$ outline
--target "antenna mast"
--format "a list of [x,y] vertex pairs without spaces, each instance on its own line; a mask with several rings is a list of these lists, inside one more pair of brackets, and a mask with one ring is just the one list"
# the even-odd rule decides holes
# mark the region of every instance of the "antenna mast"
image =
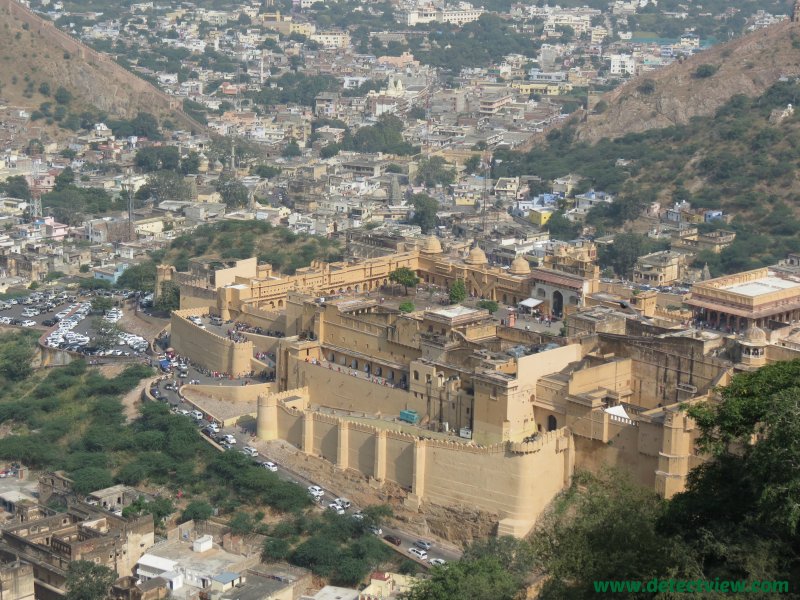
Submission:
[[31,176],[32,182],[31,190],[32,204],[32,216],[34,220],[41,218],[43,216],[41,200],[41,190],[39,178],[40,159],[33,159],[32,162]]
[[132,182],[130,169],[127,169],[126,176],[125,190],[128,198],[128,220],[130,239],[133,240],[135,236],[134,235],[135,228],[134,221],[133,185]]

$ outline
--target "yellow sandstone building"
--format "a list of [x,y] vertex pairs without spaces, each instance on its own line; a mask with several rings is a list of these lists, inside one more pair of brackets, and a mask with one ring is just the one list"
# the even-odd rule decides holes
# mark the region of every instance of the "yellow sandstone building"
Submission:
[[[713,342],[646,327],[620,333],[609,327],[588,333],[570,320],[598,288],[593,244],[556,252],[540,268],[532,268],[524,258],[517,258],[508,270],[490,267],[480,247],[445,254],[437,238],[428,238],[418,249],[363,261],[315,265],[284,278],[252,258],[220,269],[198,262],[187,275],[160,266],[158,280],[173,279],[181,283],[181,310],[172,313],[171,342],[176,351],[213,370],[236,374],[267,369],[262,353],[275,353],[277,390],[257,398],[257,432],[263,440],[285,440],[307,455],[334,465],[337,470],[360,474],[377,487],[390,482],[406,490],[405,505],[425,511],[427,506],[470,507],[492,516],[497,534],[527,535],[551,499],[568,485],[575,468],[594,470],[610,464],[629,470],[638,481],[667,497],[683,489],[689,470],[701,460],[694,453],[695,427],[681,406],[702,399],[731,374],[728,363],[710,356]],[[406,314],[382,303],[379,290],[398,266],[415,270],[423,282],[444,288],[462,278],[470,294],[514,305],[527,298],[541,299],[546,311],[563,311],[575,335],[566,342],[494,321],[487,311],[458,306],[432,307]],[[208,313],[262,328],[262,334],[243,333],[244,341],[233,341],[194,324],[187,317]],[[614,327],[633,327],[622,317]]]

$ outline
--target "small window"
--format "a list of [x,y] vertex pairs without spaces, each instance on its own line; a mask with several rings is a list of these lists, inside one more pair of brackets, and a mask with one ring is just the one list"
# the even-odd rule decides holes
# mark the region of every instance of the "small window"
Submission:
[[415,370],[413,374],[414,378],[414,380],[419,380],[419,372]]

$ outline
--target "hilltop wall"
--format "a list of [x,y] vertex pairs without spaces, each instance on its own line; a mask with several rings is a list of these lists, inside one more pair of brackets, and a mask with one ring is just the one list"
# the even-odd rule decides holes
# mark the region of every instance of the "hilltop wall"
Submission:
[[299,410],[284,403],[303,397],[306,405],[309,400],[309,387],[260,397],[258,406],[257,435],[263,439],[283,439],[295,445],[309,455],[321,458],[335,465],[338,469],[355,471],[376,482],[390,481],[399,485],[409,492],[406,502],[409,507],[416,508],[428,503],[445,506],[461,506],[474,508],[500,517],[498,535],[526,536],[552,498],[568,485],[574,465],[574,449],[570,432],[564,429],[546,433],[531,443],[503,443],[484,447],[457,441],[426,439],[404,433],[309,410]]

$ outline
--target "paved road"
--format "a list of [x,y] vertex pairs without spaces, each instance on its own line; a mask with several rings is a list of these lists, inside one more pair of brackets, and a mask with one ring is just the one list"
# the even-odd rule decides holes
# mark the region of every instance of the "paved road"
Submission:
[[[313,481],[279,464],[277,475],[286,480],[294,482],[304,487],[317,484],[325,493],[319,504],[320,510],[326,510],[328,505],[334,501],[337,497],[334,493]],[[393,535],[399,538],[402,542],[400,546],[387,543],[389,547],[407,558],[415,558],[408,553],[408,549],[413,546],[414,542],[421,538],[415,534],[408,533],[394,527],[382,526],[381,536]],[[157,387],[161,401],[167,402],[171,408],[188,413],[193,410],[193,406],[183,401],[178,395],[176,389],[167,389],[167,384],[174,384],[176,380],[162,380]],[[240,451],[251,442],[251,436],[256,435],[254,430],[242,432],[242,428],[235,426],[221,429],[220,433],[233,435],[236,441],[230,451]],[[450,562],[458,560],[462,554],[457,550],[439,547],[435,544],[428,553],[428,560],[438,558]],[[183,381],[197,380],[201,383],[219,383],[220,380],[202,374],[195,367],[189,367],[187,376]],[[258,462],[269,461],[270,457],[260,453],[252,459]],[[197,423],[199,430],[209,424],[206,420],[198,420]],[[361,509],[353,504],[347,513],[352,514]],[[233,381],[232,385],[239,384]]]

